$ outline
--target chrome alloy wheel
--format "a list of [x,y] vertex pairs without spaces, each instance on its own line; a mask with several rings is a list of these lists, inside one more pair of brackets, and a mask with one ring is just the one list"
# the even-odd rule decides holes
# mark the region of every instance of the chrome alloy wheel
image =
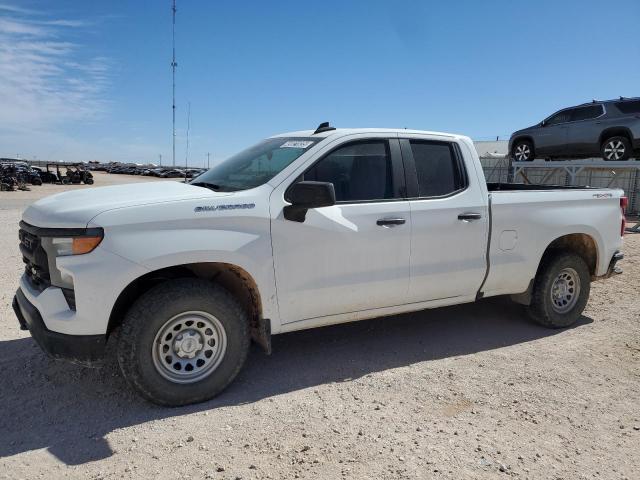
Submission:
[[526,161],[530,159],[531,154],[531,150],[528,144],[524,143],[516,146],[514,154],[517,161]]
[[552,307],[555,312],[562,314],[566,313],[574,307],[578,300],[580,292],[580,279],[578,273],[572,268],[565,268],[559,272],[551,287],[550,296],[551,294]]
[[197,382],[211,374],[219,365],[224,357],[227,344],[227,337],[222,323],[214,316],[209,313],[200,311],[184,312],[169,319],[159,330],[154,340],[152,348],[152,357],[155,368],[163,377],[172,382],[185,384]]
[[604,151],[605,156],[607,160],[618,160],[622,158],[625,154],[626,149],[624,143],[619,140],[611,140],[605,144]]

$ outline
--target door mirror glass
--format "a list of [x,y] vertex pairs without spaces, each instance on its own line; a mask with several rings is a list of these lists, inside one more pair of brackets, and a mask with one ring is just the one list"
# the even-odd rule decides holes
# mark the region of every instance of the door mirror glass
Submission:
[[292,204],[284,208],[284,215],[286,219],[301,222],[305,220],[307,209],[331,206],[335,204],[335,196],[334,185],[328,182],[302,181],[293,185],[287,192],[286,200]]

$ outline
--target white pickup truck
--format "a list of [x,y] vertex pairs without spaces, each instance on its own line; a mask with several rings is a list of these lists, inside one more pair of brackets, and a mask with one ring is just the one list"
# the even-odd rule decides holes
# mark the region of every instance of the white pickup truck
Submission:
[[273,136],[224,161],[190,182],[166,181],[77,190],[44,198],[26,209],[20,227],[20,246],[26,267],[13,303],[19,322],[51,356],[88,364],[99,363],[112,341],[122,372],[130,384],[147,399],[163,405],[179,405],[207,400],[222,391],[242,368],[252,338],[270,353],[271,335],[339,323],[474,301],[486,297],[508,294],[524,305],[533,319],[548,327],[567,327],[578,319],[588,300],[591,281],[612,275],[621,256],[625,200],[622,190],[486,183],[479,159],[470,138],[451,134],[395,129],[336,129],[324,123],[318,129]]

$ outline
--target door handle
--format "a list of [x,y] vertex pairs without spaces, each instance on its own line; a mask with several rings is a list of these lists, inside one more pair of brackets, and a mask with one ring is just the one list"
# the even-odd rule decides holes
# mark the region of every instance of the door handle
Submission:
[[376,223],[378,226],[389,227],[400,225],[404,224],[407,221],[403,218],[381,218],[383,219],[378,219]]
[[482,216],[480,213],[470,212],[468,213],[463,213],[459,214],[457,218],[460,220],[465,221],[471,221],[478,220],[482,218]]

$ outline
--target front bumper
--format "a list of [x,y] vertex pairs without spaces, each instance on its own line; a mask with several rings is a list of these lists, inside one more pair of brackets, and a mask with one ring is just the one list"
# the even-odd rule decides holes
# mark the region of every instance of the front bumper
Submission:
[[66,360],[87,366],[95,366],[101,363],[105,357],[106,335],[71,335],[50,331],[46,327],[39,311],[27,298],[19,288],[13,300],[13,308],[20,324],[21,329],[28,330],[43,351],[53,358]]

